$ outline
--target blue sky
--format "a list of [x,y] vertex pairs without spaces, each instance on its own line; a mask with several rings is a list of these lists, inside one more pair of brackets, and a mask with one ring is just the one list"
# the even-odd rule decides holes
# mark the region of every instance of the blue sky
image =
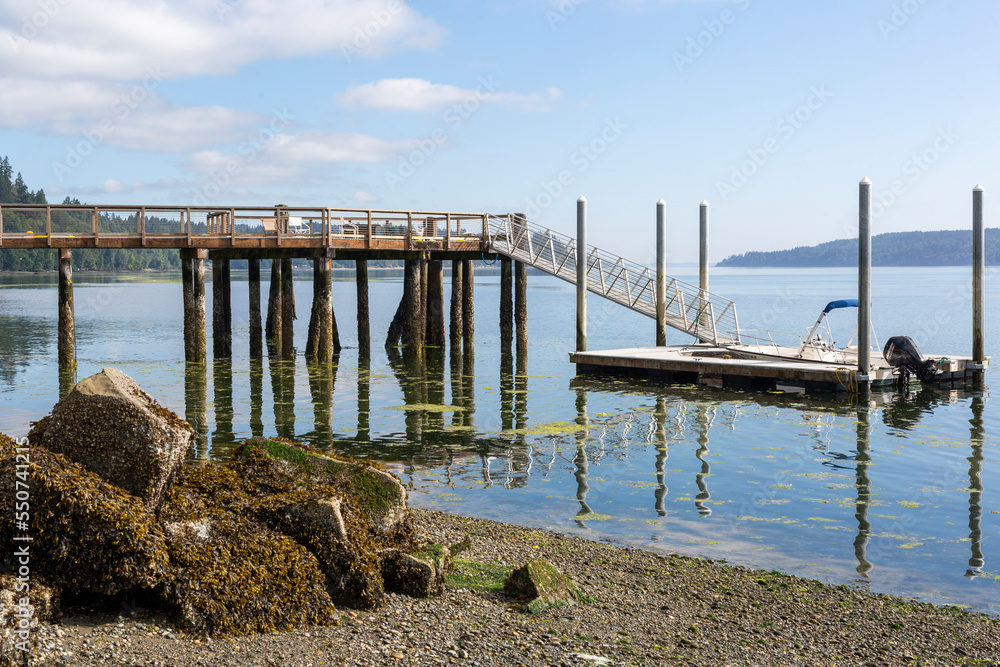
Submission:
[[590,242],[650,264],[656,200],[667,201],[671,262],[696,262],[698,204],[711,203],[711,260],[733,253],[816,243],[856,235],[858,180],[870,176],[876,198],[874,232],[968,228],[972,187],[981,182],[987,191],[987,225],[1000,148],[997,129],[1000,5],[989,1],[894,0],[781,1],[747,0],[535,0],[422,2],[395,0],[143,0],[11,0],[0,6],[0,147],[32,188],[44,187],[51,202],[69,195],[90,203],[310,205],[458,211],[522,212],[542,224],[573,234],[576,197],[589,198]]

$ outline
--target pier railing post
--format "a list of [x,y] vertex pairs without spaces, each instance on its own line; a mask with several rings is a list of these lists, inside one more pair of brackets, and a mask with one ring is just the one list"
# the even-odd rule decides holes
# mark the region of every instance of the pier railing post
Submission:
[[656,346],[666,346],[666,249],[665,226],[665,201],[661,198],[656,205],[656,340]]
[[978,387],[982,385],[984,379],[985,347],[984,335],[985,331],[985,238],[983,212],[983,188],[978,184],[973,191],[973,341],[972,345],[974,369],[973,376],[974,384]]
[[586,325],[587,316],[586,307],[587,281],[587,199],[582,195],[577,201],[577,231],[576,260],[577,296],[577,324],[576,351],[586,351],[586,340],[587,336]]
[[859,236],[858,299],[859,303],[858,318],[858,364],[857,381],[859,389],[867,390],[870,382],[871,356],[871,192],[871,181],[866,177],[859,183]]

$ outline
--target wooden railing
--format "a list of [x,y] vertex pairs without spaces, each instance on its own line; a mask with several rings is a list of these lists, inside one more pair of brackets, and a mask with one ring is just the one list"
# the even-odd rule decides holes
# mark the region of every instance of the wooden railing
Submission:
[[431,212],[321,207],[201,207],[101,205],[48,205],[0,204],[0,248],[25,239],[44,242],[47,247],[67,245],[67,239],[91,239],[97,247],[102,239],[138,239],[141,247],[154,238],[160,248],[171,241],[178,247],[197,246],[200,239],[214,239],[216,247],[225,247],[226,238],[234,246],[237,239],[271,239],[279,245],[291,239],[312,241],[311,245],[334,246],[340,241],[361,242],[361,247],[374,247],[380,241],[393,241],[404,250],[419,249],[431,244],[444,249],[477,245],[484,250],[488,215],[481,213]]

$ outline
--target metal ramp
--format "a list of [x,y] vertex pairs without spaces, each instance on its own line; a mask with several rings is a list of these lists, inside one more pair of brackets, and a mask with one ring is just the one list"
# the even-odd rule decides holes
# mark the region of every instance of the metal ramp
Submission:
[[[576,239],[530,222],[518,215],[489,216],[487,243],[491,251],[522,262],[575,285],[577,256]],[[709,292],[703,292],[696,286],[668,277],[666,293],[667,326],[689,334],[701,341],[718,345],[739,343],[739,325],[734,302]],[[654,271],[588,244],[587,253],[587,290],[656,320],[656,277]]]

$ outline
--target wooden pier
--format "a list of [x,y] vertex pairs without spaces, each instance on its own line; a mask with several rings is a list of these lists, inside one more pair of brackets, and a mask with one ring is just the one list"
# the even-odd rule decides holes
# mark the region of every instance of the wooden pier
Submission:
[[[212,357],[219,359],[233,356],[230,261],[248,260],[250,301],[249,323],[251,359],[262,358],[265,346],[270,356],[285,359],[294,357],[294,323],[307,309],[295,307],[292,259],[311,259],[314,286],[305,354],[311,359],[329,362],[341,349],[331,291],[331,259],[355,260],[357,272],[359,349],[363,358],[370,358],[371,342],[368,307],[368,261],[375,259],[405,260],[405,290],[385,344],[421,353],[424,347],[445,347],[444,260],[453,261],[450,341],[453,348],[474,345],[474,259],[497,258],[489,246],[490,215],[483,213],[409,211],[317,207],[234,207],[35,205],[0,205],[0,248],[57,249],[60,254],[59,322],[59,367],[71,370],[75,365],[75,334],[72,287],[72,250],[91,248],[177,248],[181,255],[183,285],[185,360],[200,364],[207,362],[205,260],[212,262]],[[270,290],[267,299],[266,324],[261,321],[260,260],[271,260]],[[518,263],[519,311],[513,316],[527,318],[523,302],[524,268]],[[525,329],[524,322],[517,322],[519,333]]]

